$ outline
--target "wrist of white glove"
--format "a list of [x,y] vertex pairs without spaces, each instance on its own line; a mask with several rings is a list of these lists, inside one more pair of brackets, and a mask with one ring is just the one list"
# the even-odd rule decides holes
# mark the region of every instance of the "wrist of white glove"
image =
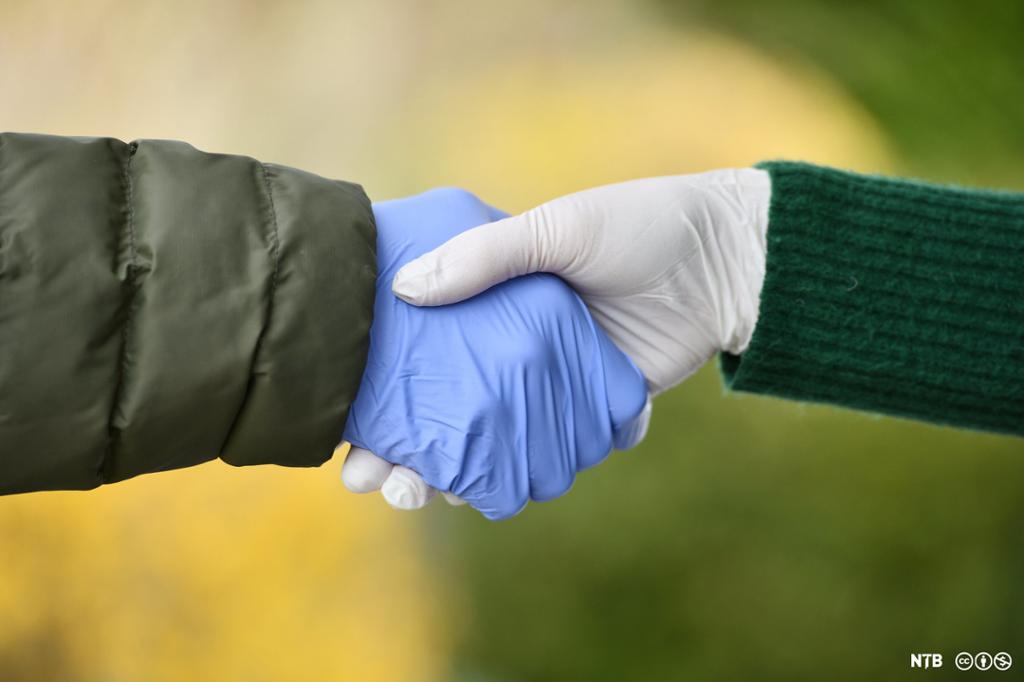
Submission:
[[730,169],[692,175],[644,179],[592,189],[556,199],[526,213],[469,230],[399,270],[392,285],[397,296],[415,305],[441,305],[465,299],[511,277],[541,271],[558,274],[578,291],[614,342],[629,355],[645,375],[653,395],[687,378],[718,352],[743,353],[754,331],[765,269],[767,224],[771,190],[769,174],[758,169]]

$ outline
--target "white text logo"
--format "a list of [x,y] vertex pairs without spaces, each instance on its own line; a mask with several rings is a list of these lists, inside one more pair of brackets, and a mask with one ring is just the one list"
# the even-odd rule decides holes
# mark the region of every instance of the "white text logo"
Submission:
[[926,669],[933,668],[939,668],[942,666],[943,658],[941,654],[937,653],[916,653],[911,655],[911,668],[922,668]]

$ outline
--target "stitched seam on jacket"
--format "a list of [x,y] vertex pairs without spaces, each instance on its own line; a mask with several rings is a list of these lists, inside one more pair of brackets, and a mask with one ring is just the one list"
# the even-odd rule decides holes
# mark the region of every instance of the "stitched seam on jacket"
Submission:
[[[135,287],[136,249],[134,202],[134,189],[131,177],[131,166],[138,147],[138,142],[131,142],[128,147],[128,156],[122,170],[122,182],[125,198],[126,215],[125,219],[128,242],[128,261],[126,265],[125,280],[122,286],[127,290],[125,305],[124,321],[121,328],[121,347],[118,360],[118,376],[108,422],[108,431],[107,448],[101,461],[98,473],[103,483],[109,482],[110,469],[113,465],[118,432],[114,425],[114,420],[123,394],[128,372],[127,364],[129,333],[131,325],[136,291]],[[117,247],[120,251],[120,238]]]
[[7,135],[3,133],[0,133],[0,193],[2,193],[4,186],[2,181],[3,161],[4,157],[2,153],[7,139]]
[[273,185],[266,164],[257,162],[262,181],[262,190],[266,193],[271,215],[269,236],[269,244],[273,263],[264,323],[255,343],[246,387],[241,403],[222,443],[218,454],[221,455],[225,452],[239,420],[244,411],[252,391],[256,369],[264,340],[269,330],[271,322],[280,266],[280,242],[278,216],[273,194]]

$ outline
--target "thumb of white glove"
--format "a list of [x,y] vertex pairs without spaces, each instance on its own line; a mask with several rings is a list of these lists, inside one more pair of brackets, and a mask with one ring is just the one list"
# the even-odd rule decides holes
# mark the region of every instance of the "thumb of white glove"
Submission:
[[642,370],[654,395],[684,380],[720,350],[738,354],[747,347],[755,325],[765,268],[766,234],[771,187],[768,173],[754,169],[728,169],[693,175],[644,179],[592,189],[553,200],[526,213],[471,229],[403,267],[393,279],[393,293],[411,304],[436,306],[463,300],[509,278],[540,271],[558,274],[577,290],[610,337]]

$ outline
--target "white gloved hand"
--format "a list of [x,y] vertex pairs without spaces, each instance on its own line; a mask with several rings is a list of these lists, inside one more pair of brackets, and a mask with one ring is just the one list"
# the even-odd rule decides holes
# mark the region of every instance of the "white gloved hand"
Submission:
[[561,276],[580,294],[612,340],[634,361],[647,379],[652,395],[664,391],[687,378],[718,352],[743,353],[753,334],[765,269],[766,235],[771,188],[768,173],[757,169],[730,169],[691,175],[653,178],[600,187],[561,197],[522,214],[474,228],[404,266],[393,279],[393,292],[411,304],[434,306],[460,301],[510,278],[534,272],[548,272]]

